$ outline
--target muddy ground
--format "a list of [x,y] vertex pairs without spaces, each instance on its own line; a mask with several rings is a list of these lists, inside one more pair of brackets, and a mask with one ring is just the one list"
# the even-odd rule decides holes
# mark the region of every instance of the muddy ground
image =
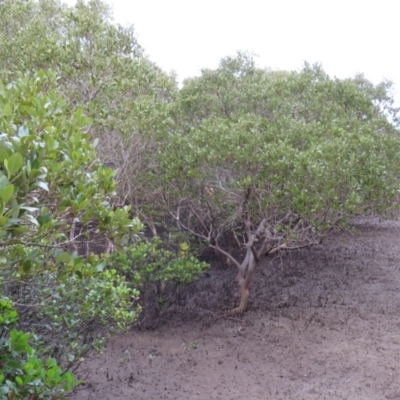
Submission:
[[162,399],[232,400],[273,399],[352,399],[400,399],[400,221],[381,221],[377,218],[363,218],[354,222],[359,233],[333,234],[317,247],[278,256],[266,262],[255,278],[252,288],[250,310],[239,318],[222,318],[223,310],[238,304],[237,289],[234,285],[235,271],[223,265],[215,267],[188,291],[183,303],[159,321],[157,329],[145,331],[135,330],[111,339],[104,354],[92,356],[82,364],[80,375],[86,378],[86,385],[70,397],[75,400],[135,399],[139,400]]

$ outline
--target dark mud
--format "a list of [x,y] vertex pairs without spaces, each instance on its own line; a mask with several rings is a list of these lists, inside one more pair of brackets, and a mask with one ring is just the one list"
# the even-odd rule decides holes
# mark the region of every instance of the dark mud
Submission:
[[333,234],[320,245],[311,249],[283,254],[267,260],[255,277],[252,285],[250,310],[242,317],[226,319],[222,312],[238,304],[237,288],[234,283],[235,270],[222,265],[215,267],[188,291],[181,301],[160,319],[157,330],[147,331],[135,330],[111,339],[104,354],[91,357],[81,365],[80,376],[86,378],[86,385],[70,397],[75,400],[98,399],[205,399],[283,399],[372,399],[400,399],[400,221],[381,221],[377,218],[362,218],[353,223],[360,233]]

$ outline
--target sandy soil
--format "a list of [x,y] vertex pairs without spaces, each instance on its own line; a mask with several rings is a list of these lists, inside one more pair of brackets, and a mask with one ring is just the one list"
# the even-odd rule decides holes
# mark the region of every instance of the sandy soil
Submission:
[[223,266],[215,267],[197,283],[192,286],[183,302],[191,311],[185,314],[179,306],[160,321],[157,329],[148,332],[135,330],[111,339],[104,354],[93,356],[82,364],[80,375],[86,378],[86,385],[70,397],[75,400],[104,399],[199,399],[241,400],[254,399],[352,399],[400,399],[400,221],[381,221],[377,218],[364,218],[354,222],[360,234],[349,233],[332,235],[322,245],[304,251],[280,255],[266,262],[255,278],[252,288],[250,309],[243,317],[229,319],[222,317],[222,310],[231,308],[238,303],[237,289],[234,284],[235,271]]

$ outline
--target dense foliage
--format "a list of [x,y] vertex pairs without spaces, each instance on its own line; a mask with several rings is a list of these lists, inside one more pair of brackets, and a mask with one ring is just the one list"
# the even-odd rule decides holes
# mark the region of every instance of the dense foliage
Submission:
[[178,246],[169,246],[157,236],[153,240],[143,241],[132,246],[125,248],[123,252],[114,252],[109,261],[111,267],[117,271],[129,281],[134,283],[134,286],[140,290],[141,295],[140,304],[144,306],[138,322],[139,327],[147,329],[154,327],[157,323],[162,312],[169,309],[172,305],[179,302],[186,289],[186,285],[192,281],[209,267],[207,263],[194,256],[193,251],[187,242],[177,239]]
[[[111,330],[115,327],[123,328],[134,321],[136,312],[131,301],[139,294],[112,270],[106,270],[104,260],[94,257],[81,257],[74,247],[74,242],[89,244],[100,237],[118,246],[126,242],[131,234],[138,234],[143,227],[137,219],[131,220],[128,215],[129,209],[114,209],[111,205],[115,187],[114,172],[102,166],[85,130],[89,120],[78,110],[70,112],[66,104],[54,91],[54,77],[39,72],[31,78],[22,76],[6,87],[0,83],[0,171],[0,236],[1,240],[0,259],[1,304],[7,304],[10,298],[19,315],[18,328],[35,333],[35,340],[43,355],[51,356],[53,360],[51,366],[57,369],[56,360],[65,370],[75,365],[96,342],[103,326]],[[3,359],[0,366],[6,383],[2,390],[11,390],[17,395],[13,385],[28,386],[20,372],[36,357],[35,352],[25,345],[30,334],[12,330],[2,321],[2,349],[13,348],[21,349],[21,359],[28,364],[18,369],[9,358]],[[47,386],[42,380],[36,389]],[[93,224],[96,225],[97,236],[93,234]],[[79,223],[79,233],[72,227]],[[38,374],[42,364],[37,364]]]
[[112,23],[109,7],[100,0],[78,1],[75,7],[67,7],[58,0],[23,1],[5,0],[0,8],[0,78],[7,80],[14,79],[18,71],[54,70],[57,75],[57,90],[73,108],[80,107],[85,115],[92,119],[89,135],[99,140],[98,154],[106,165],[118,169],[118,204],[143,202],[147,195],[142,173],[152,166],[153,160],[149,156],[157,149],[156,134],[168,125],[167,107],[176,89],[175,80],[163,72],[145,56],[135,37],[133,27],[125,27]]
[[58,398],[75,387],[78,383],[72,374],[61,369],[54,358],[50,358],[45,362],[38,356],[35,350],[28,344],[33,335],[12,328],[17,324],[17,312],[12,309],[11,301],[4,298],[0,300],[0,309],[1,313],[0,320],[0,365],[1,369],[0,380],[0,399],[21,398],[25,399],[32,398]]
[[[252,57],[244,52],[222,60],[217,70],[203,70],[201,76],[186,80],[179,90],[174,79],[151,62],[137,42],[133,29],[113,24],[109,8],[101,0],[79,1],[71,8],[56,0],[0,0],[0,398],[61,398],[78,383],[72,373],[92,348],[101,349],[108,334],[136,323],[143,307],[151,319],[143,325],[152,327],[162,311],[174,303],[183,286],[201,274],[208,266],[197,257],[207,246],[224,256],[238,271],[241,301],[237,311],[247,310],[250,283],[263,258],[276,252],[316,245],[331,229],[346,227],[355,215],[369,213],[384,214],[398,203],[400,164],[397,159],[400,149],[398,112],[393,106],[390,81],[374,85],[361,76],[345,80],[329,77],[319,65],[307,65],[295,72],[266,70],[256,66]],[[143,233],[145,229],[156,238],[146,240]]]
[[0,296],[2,303],[0,326],[1,331],[0,394],[9,398],[57,398],[77,384],[67,370],[74,371],[91,349],[103,347],[106,334],[127,328],[135,321],[141,309],[138,288],[144,290],[150,279],[160,284],[179,285],[192,279],[207,267],[189,253],[184,242],[178,242],[174,251],[163,250],[161,245],[151,251],[151,262],[134,258],[116,263],[105,254],[128,247],[128,254],[137,254],[152,247],[139,236],[144,227],[137,217],[140,208],[134,207],[147,196],[141,171],[147,170],[156,146],[155,133],[164,129],[166,106],[175,87],[174,80],[166,75],[145,57],[130,28],[123,28],[111,22],[108,6],[99,1],[79,2],[72,9],[55,0],[29,1],[6,1],[0,3],[0,198]]
[[[307,65],[299,72],[277,72],[257,68],[249,55],[241,53],[236,57],[224,58],[216,71],[204,70],[200,77],[187,80],[175,101],[174,110],[175,129],[167,135],[159,156],[161,173],[157,171],[159,190],[158,206],[183,229],[204,240],[205,244],[225,255],[239,270],[238,278],[241,288],[242,299],[239,311],[245,310],[248,302],[248,288],[254,272],[263,257],[282,249],[294,249],[317,244],[330,229],[346,226],[355,215],[362,213],[383,213],[395,204],[398,196],[400,168],[397,157],[400,150],[399,132],[395,124],[398,120],[397,112],[392,106],[389,83],[374,86],[361,76],[344,80],[330,78],[320,67]],[[234,243],[244,251],[243,258],[238,261],[226,245]]]

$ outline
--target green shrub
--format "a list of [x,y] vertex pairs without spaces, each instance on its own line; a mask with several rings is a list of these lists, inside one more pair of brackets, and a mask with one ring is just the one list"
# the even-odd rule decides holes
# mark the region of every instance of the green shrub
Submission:
[[14,329],[18,319],[17,313],[12,307],[10,299],[2,297],[0,303],[0,399],[25,399],[52,398],[50,399],[62,398],[69,391],[79,384],[71,373],[61,369],[53,357],[44,362],[29,344],[32,335],[19,330]]
[[207,263],[199,260],[195,255],[191,253],[189,245],[185,242],[180,243],[176,251],[168,250],[158,236],[153,239],[141,241],[121,252],[114,252],[110,258],[110,265],[127,278],[131,285],[139,289],[141,293],[140,301],[143,310],[139,320],[140,325],[146,328],[152,327],[156,324],[161,312],[179,300],[180,295],[184,292],[185,287],[209,267]]
[[82,255],[77,246],[90,246],[98,239],[120,248],[144,228],[139,220],[129,218],[129,207],[117,208],[113,206],[116,184],[114,171],[104,167],[97,157],[95,147],[87,134],[91,121],[78,109],[73,111],[54,90],[57,79],[52,73],[38,72],[32,76],[20,74],[19,80],[4,85],[0,83],[0,297],[11,299],[2,301],[1,324],[3,357],[1,367],[3,394],[12,392],[14,397],[25,398],[29,396],[52,397],[72,388],[73,377],[65,371],[73,371],[89,351],[104,345],[104,337],[120,329],[127,329],[136,318],[139,310],[137,303],[138,292],[127,284],[124,277],[107,267],[107,256]]

